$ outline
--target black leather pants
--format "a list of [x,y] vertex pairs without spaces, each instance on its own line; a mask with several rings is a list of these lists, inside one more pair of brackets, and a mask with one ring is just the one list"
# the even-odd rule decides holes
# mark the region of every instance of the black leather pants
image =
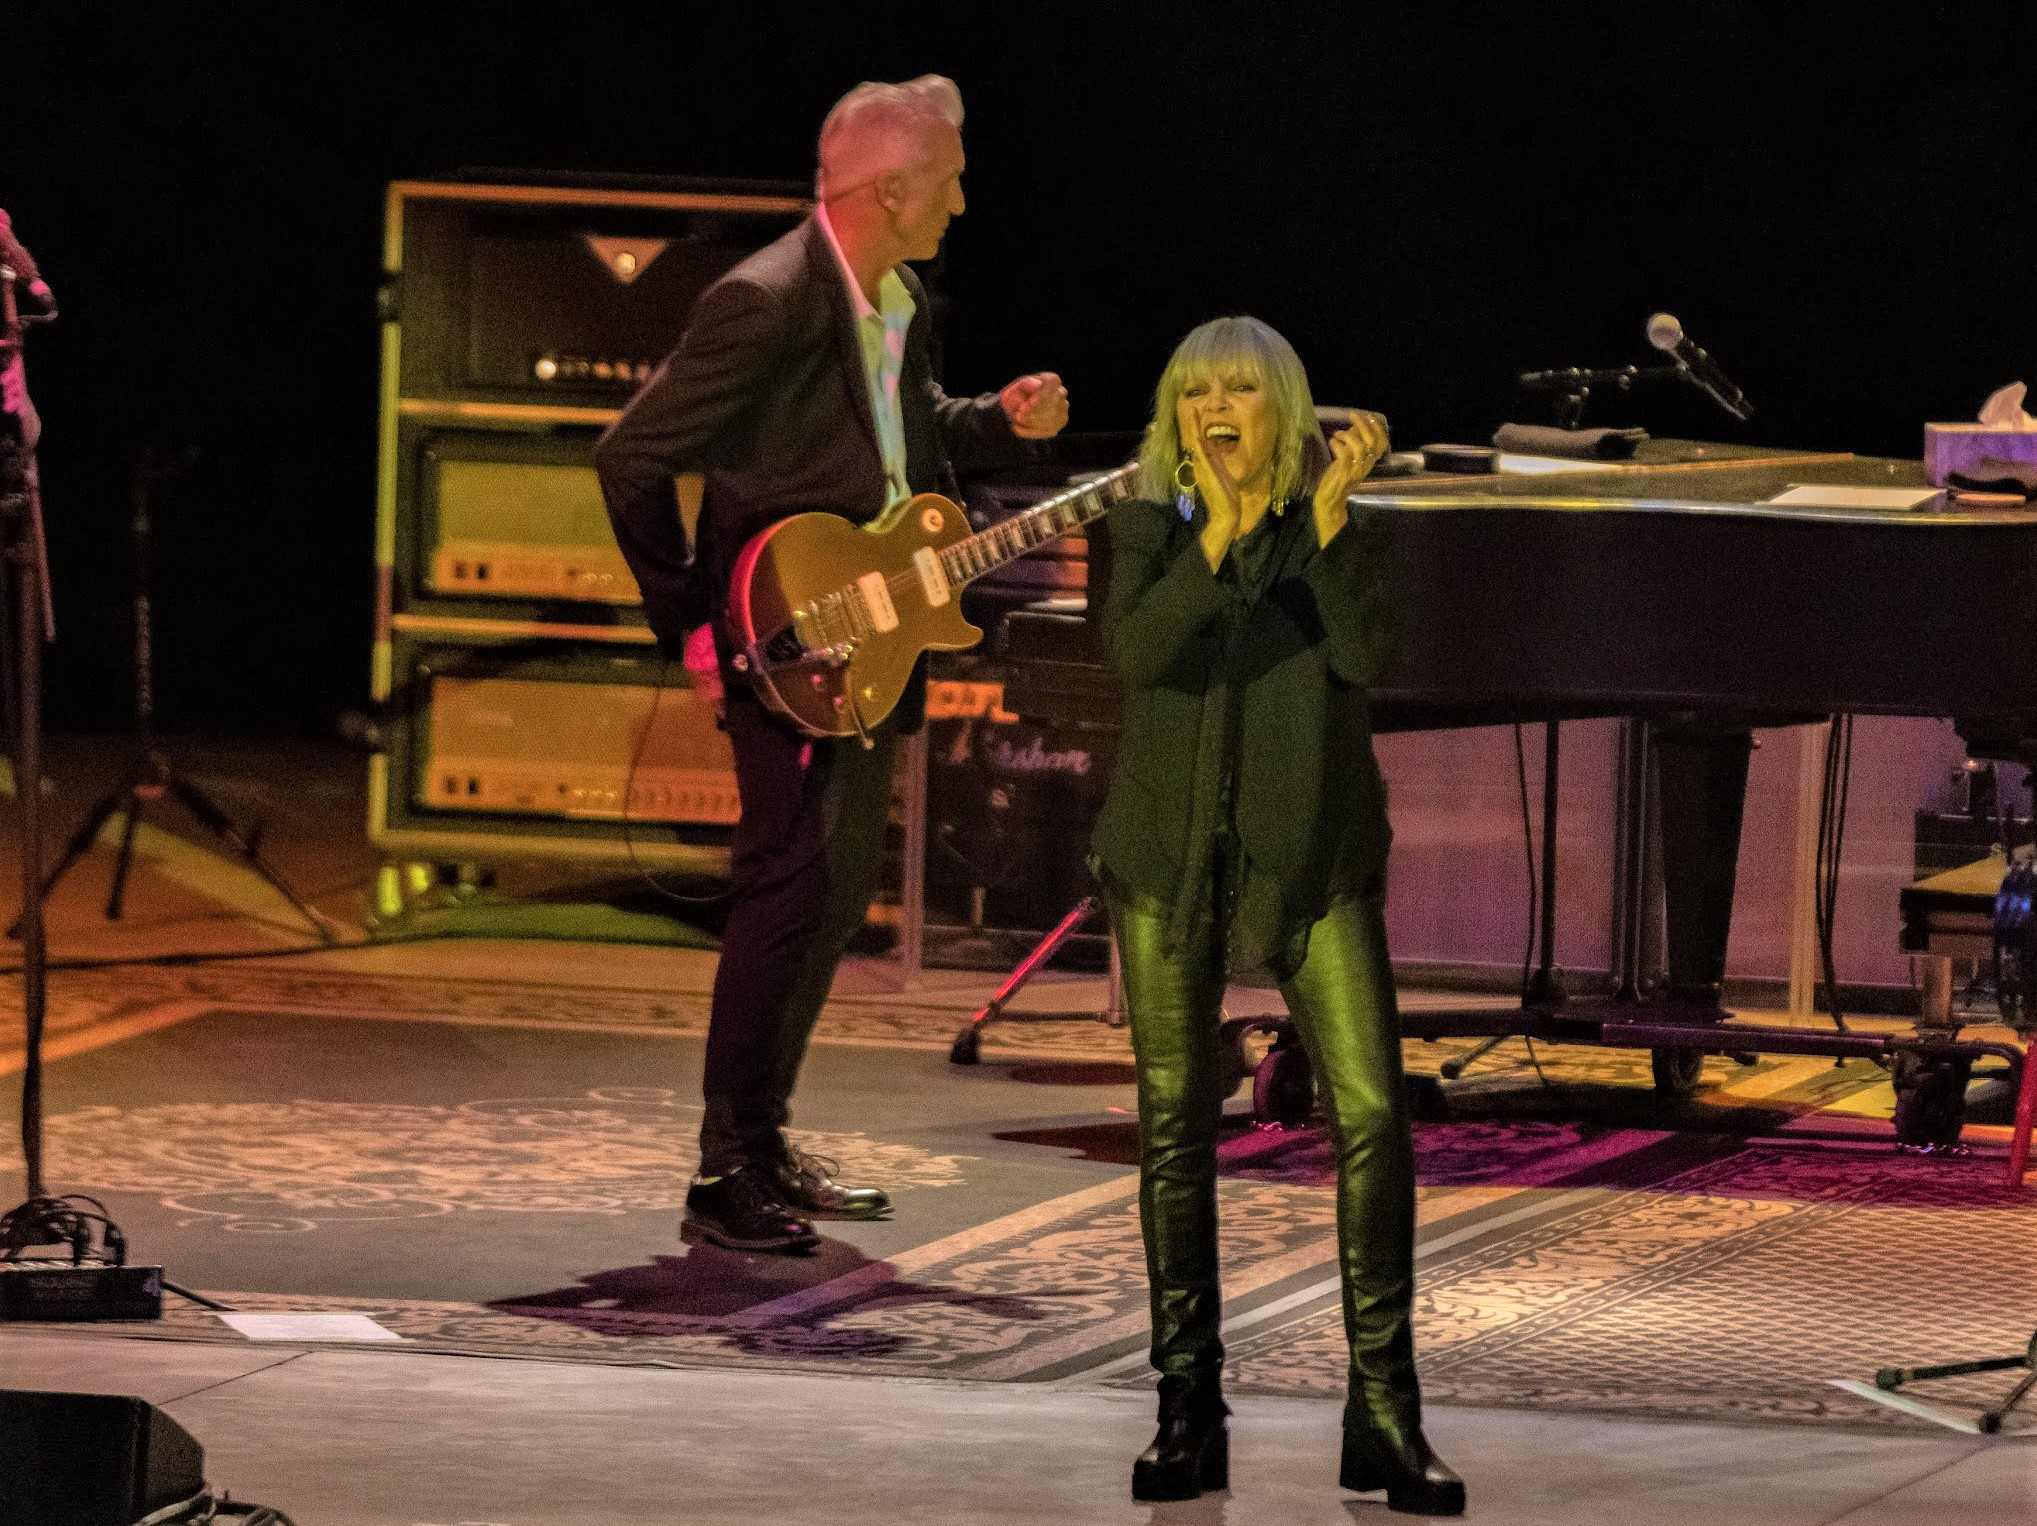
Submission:
[[[1399,1028],[1379,894],[1339,899],[1275,967],[1285,1001],[1311,1061],[1336,1148],[1339,1259],[1351,1378],[1345,1426],[1419,1426],[1419,1400],[1412,1346],[1414,1163],[1402,1078]],[[1112,898],[1137,1067],[1141,1157],[1140,1209],[1151,1295],[1153,1365],[1164,1375],[1211,1374],[1221,1368],[1215,1145],[1229,1077],[1217,1041],[1225,979],[1218,932],[1202,948],[1164,951],[1166,909],[1134,898]]]

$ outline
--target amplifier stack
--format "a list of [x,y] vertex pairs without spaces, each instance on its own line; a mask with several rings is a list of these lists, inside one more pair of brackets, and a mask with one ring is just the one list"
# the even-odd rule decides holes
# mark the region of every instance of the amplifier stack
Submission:
[[[682,668],[658,661],[632,579],[612,538],[590,457],[597,436],[676,340],[700,291],[738,261],[796,224],[808,209],[803,186],[741,182],[580,180],[543,184],[470,179],[392,184],[387,197],[377,526],[378,614],[373,680],[384,745],[370,763],[370,835],[393,858],[472,864],[510,858],[618,859],[711,873],[722,866],[737,800],[727,743]],[[674,512],[698,515],[699,481],[681,479]]]

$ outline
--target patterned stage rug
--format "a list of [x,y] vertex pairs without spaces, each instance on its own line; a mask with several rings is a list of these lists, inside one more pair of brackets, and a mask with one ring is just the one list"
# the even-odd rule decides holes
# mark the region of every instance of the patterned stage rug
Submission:
[[[138,1033],[207,1009],[222,1008],[592,1031],[653,1032],[685,1037],[705,1036],[709,1006],[706,990],[651,991],[555,982],[400,975],[250,962],[191,967],[139,964],[99,970],[56,970],[49,976],[47,1029],[51,1048],[109,1025]],[[936,988],[883,1000],[866,996],[830,1002],[816,1034],[817,1041],[946,1051],[971,1007]],[[985,1056],[1130,1060],[1126,1031],[1091,1021],[1000,1023],[985,1029]],[[19,1032],[20,993],[16,985],[0,986],[0,1033]],[[0,1075],[20,1052],[0,1041]],[[571,953],[562,953],[562,966],[570,968]]]
[[[2037,1223],[2025,1201],[1979,1175],[1976,1161],[1895,1158],[1879,1147],[1760,1142],[1713,1152],[1581,1126],[1422,1125],[1418,1343],[1430,1402],[1594,1411],[1634,1417],[1917,1425],[1828,1385],[1833,1377],[1869,1377],[1878,1366],[2020,1352],[2037,1317]],[[768,1300],[716,1315],[676,1313],[703,1287],[758,1286],[761,1259],[701,1249],[528,1302],[485,1305],[221,1292],[239,1310],[367,1313],[420,1349],[585,1362],[722,1366],[1017,1381],[1063,1378],[1143,1387],[1144,1304],[1133,1180],[1128,1176]],[[1231,1302],[1229,1383],[1236,1391],[1338,1399],[1343,1372],[1323,1146],[1313,1131],[1296,1131],[1275,1146],[1241,1135],[1222,1192],[1223,1243]],[[235,1341],[209,1314],[173,1300],[162,1325],[135,1333]],[[1997,1376],[1938,1386],[1932,1398],[1974,1411],[1999,1399],[2008,1384]]]
[[[1814,1110],[1861,1103],[1880,1073],[1814,1061],[1709,1062],[1703,1099],[1666,1110],[1647,1097],[1645,1055],[1544,1049],[1546,1077],[1499,1057],[1452,1090],[1450,1118],[1417,1124],[1420,1181],[1417,1332],[1429,1399],[1650,1416],[1916,1426],[1828,1384],[1878,1367],[2020,1352],[2037,1320],[2037,1209],[2002,1185],[1998,1145],[1961,1157],[1897,1155],[1883,1121]],[[981,1072],[933,1079],[920,1099],[932,1134],[799,1136],[923,1200],[938,1196],[949,1231],[875,1256],[856,1249],[860,1227],[842,1226],[811,1259],[693,1250],[492,1301],[313,1295],[226,1284],[214,1294],[240,1310],[369,1313],[416,1348],[544,1359],[1140,1386],[1146,1315],[1131,1119],[1102,1111],[1046,1125],[1019,1084]],[[432,1076],[430,1034],[442,1024],[526,1028],[568,1046],[571,1032],[694,1034],[705,1024],[701,998],[247,968],[64,977],[53,993],[59,1030],[115,1037],[95,1058],[107,1066],[169,1024],[232,1033],[369,1017],[385,1063],[408,1042],[425,1046],[398,1090],[256,1102],[206,1094],[200,1063],[185,1093],[154,1086],[146,1103],[72,1108],[50,1118],[51,1178],[68,1191],[137,1193],[201,1233],[259,1236],[328,1266],[345,1235],[399,1246],[428,1221],[446,1245],[490,1232],[542,1238],[561,1189],[616,1214],[674,1212],[691,1162],[671,1091],[583,1086],[550,1071],[503,1091]],[[1222,1224],[1232,1385],[1240,1391],[1334,1398],[1342,1382],[1330,1168],[1321,1130],[1258,1131],[1239,1123],[1223,1145]],[[831,1005],[823,1038],[848,1046],[945,1048],[955,1012],[866,1001]],[[1121,1034],[1090,1024],[1009,1029],[1020,1062],[1077,1054],[1122,1088]],[[239,1342],[212,1315],[172,1298],[159,1325],[117,1327],[147,1336]],[[991,1152],[1008,1175],[1033,1147],[1062,1172],[988,1200]],[[1409,1068],[1426,1071],[1460,1046],[1409,1044]],[[957,1141],[963,1120],[985,1140],[980,1153],[929,1148],[926,1139]],[[1990,1377],[1958,1391],[1977,1407],[2007,1387]],[[983,1099],[1030,1123],[981,1125]],[[1070,1191],[1069,1160],[1089,1163]]]

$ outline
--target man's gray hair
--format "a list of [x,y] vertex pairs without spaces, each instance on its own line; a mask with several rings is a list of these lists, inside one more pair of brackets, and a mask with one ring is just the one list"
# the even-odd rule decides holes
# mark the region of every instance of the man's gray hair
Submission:
[[873,183],[882,176],[910,169],[928,157],[933,130],[944,124],[959,130],[964,117],[960,91],[950,78],[930,74],[902,83],[863,82],[846,93],[829,112],[819,134],[817,195],[828,201]]

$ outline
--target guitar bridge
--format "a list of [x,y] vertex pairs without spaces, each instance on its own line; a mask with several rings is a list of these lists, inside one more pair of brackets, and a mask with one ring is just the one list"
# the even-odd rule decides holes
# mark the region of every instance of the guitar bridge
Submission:
[[810,650],[795,626],[786,626],[768,636],[755,647],[755,664],[758,671],[762,672],[807,661],[819,653]]

